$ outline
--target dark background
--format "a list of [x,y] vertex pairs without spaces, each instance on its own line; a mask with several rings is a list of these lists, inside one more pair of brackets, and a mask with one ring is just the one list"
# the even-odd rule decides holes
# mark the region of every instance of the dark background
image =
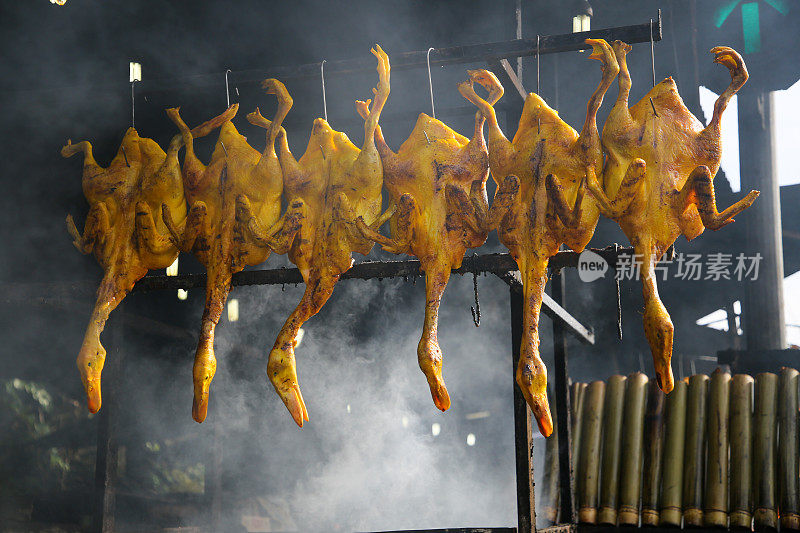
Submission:
[[[479,279],[483,323],[478,330],[471,325],[472,279],[453,278],[443,303],[440,335],[454,407],[444,416],[433,408],[414,356],[423,314],[424,284],[400,281],[343,282],[323,311],[308,323],[297,363],[312,422],[298,432],[265,379],[266,354],[282,322],[298,300],[303,287],[258,287],[235,290],[243,318],[219,326],[217,354],[220,360],[208,421],[200,427],[190,420],[191,360],[203,302],[203,291],[193,290],[183,302],[171,292],[132,294],[112,316],[104,341],[113,357],[124,358],[122,379],[105,385],[119,390],[121,409],[117,422],[127,455],[118,520],[133,527],[203,524],[204,515],[192,509],[192,497],[163,496],[149,471],[175,463],[185,470],[208,460],[213,439],[222,447],[226,513],[233,524],[257,497],[275,498],[300,529],[363,529],[515,524],[508,296],[506,285],[491,276]],[[98,280],[101,274],[93,258],[77,254],[63,224],[69,212],[81,227],[88,208],[80,188],[81,158],[62,159],[58,152],[67,139],[92,141],[99,164],[110,162],[132,117],[128,61],[142,62],[143,82],[136,85],[136,130],[165,146],[176,130],[162,110],[177,105],[188,125],[199,124],[226,108],[224,71],[230,68],[231,101],[242,105],[235,123],[257,149],[263,148],[263,133],[242,118],[257,105],[268,118],[274,111],[274,97],[261,94],[258,84],[236,79],[240,71],[365,56],[376,41],[389,53],[513,39],[513,2],[352,1],[340,2],[70,0],[62,7],[40,0],[0,4],[0,90],[2,166],[0,177],[0,285],[0,376],[11,396],[30,400],[13,381],[36,384],[55,398],[38,416],[49,421],[44,444],[25,446],[19,432],[36,424],[3,415],[3,476],[21,480],[26,463],[54,450],[70,464],[59,479],[43,476],[2,493],[6,515],[85,525],[92,479],[91,452],[97,418],[82,414],[83,392],[74,362],[93,301],[91,291],[70,291],[69,282]],[[644,23],[663,11],[663,40],[655,44],[656,79],[673,76],[688,106],[700,117],[697,85],[721,92],[728,83],[727,70],[712,64],[708,48],[719,43],[743,49],[738,11],[718,30],[710,19],[718,1],[599,1],[593,1],[592,28]],[[597,346],[570,345],[570,374],[582,382],[639,370],[654,375],[641,324],[642,299],[638,281],[622,282],[623,341],[616,338],[616,299],[611,278],[584,284],[572,270],[567,275],[567,309],[597,334]],[[742,297],[741,283],[661,282],[661,295],[675,322],[675,378],[714,367],[710,357],[737,342],[726,333],[695,326],[695,320]],[[586,101],[600,78],[599,65],[582,52],[541,57],[540,93],[576,130],[583,123]],[[792,62],[798,42],[797,9],[784,18],[762,8],[764,51],[747,59],[753,82],[783,90],[797,79]],[[420,112],[430,113],[426,70],[393,72],[391,94],[381,121],[387,141],[395,150],[407,136]],[[360,146],[364,133],[352,101],[370,96],[377,77],[372,73],[326,79],[329,122]],[[322,115],[321,87],[318,79],[286,81],[295,103],[285,123],[295,157],[303,154],[313,118]],[[455,65],[433,70],[437,117],[469,136],[474,109],[454,89],[471,65]],[[523,1],[523,37],[570,32],[573,2]],[[676,249],[685,253],[739,252],[744,226],[736,224],[688,243],[679,238]],[[786,275],[798,270],[797,220],[798,185],[782,190],[784,225],[796,237],[784,239]],[[628,58],[633,80],[632,103],[645,94],[651,85],[649,44],[638,44]],[[628,242],[615,223],[601,219],[592,246]],[[735,198],[721,172],[715,182],[719,206],[728,206]],[[528,90],[536,90],[536,61],[525,57],[523,81]],[[550,320],[542,321],[542,356],[551,361]],[[203,271],[193,257],[181,255],[180,273]],[[613,85],[600,112],[600,126],[617,91]],[[502,251],[494,233],[480,252]],[[284,257],[272,257],[260,269],[288,265]],[[199,142],[201,155],[209,156],[214,135]],[[477,435],[476,447],[465,447],[466,433]],[[439,438],[429,434],[433,422],[443,424]],[[468,413],[489,411],[487,418],[466,419]],[[514,132],[500,112],[502,126],[509,137]],[[369,259],[391,257],[375,248]],[[504,102],[518,97],[508,86]]]

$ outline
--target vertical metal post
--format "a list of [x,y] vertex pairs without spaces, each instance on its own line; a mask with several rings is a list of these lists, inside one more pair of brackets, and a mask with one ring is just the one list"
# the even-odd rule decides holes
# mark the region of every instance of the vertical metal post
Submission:
[[783,260],[779,187],[773,161],[772,139],[773,131],[773,115],[771,94],[768,90],[748,87],[738,96],[739,111],[740,161],[742,191],[756,189],[761,191],[759,198],[741,217],[747,232],[747,253],[750,257],[761,254],[757,280],[745,282],[745,297],[742,313],[743,327],[748,350],[784,349],[786,345],[783,298]]
[[[516,39],[522,39],[522,0],[515,0],[515,35]],[[522,57],[517,57],[517,65],[516,74],[518,79],[522,82]]]
[[210,520],[212,527],[212,531],[222,531],[222,443],[223,433],[221,425],[223,420],[218,419],[213,422],[213,434],[209,456],[209,460],[207,464],[206,487],[209,506],[211,515]]
[[112,533],[115,529],[115,507],[118,459],[117,418],[118,410],[116,389],[120,386],[120,381],[123,352],[123,313],[119,308],[109,323],[110,342],[107,349],[108,356],[103,375],[105,386],[103,393],[103,404],[98,416],[97,443],[92,526],[90,531],[94,533]]
[[[559,502],[561,523],[575,523],[574,480],[571,457],[571,419],[568,376],[567,367],[567,351],[565,331],[559,321],[553,321],[553,335],[555,366],[555,388],[556,410],[559,423],[557,427],[559,442],[559,481],[560,493]],[[565,292],[564,280],[560,270],[552,276],[552,298],[564,308]]]
[[[532,442],[532,428],[530,412],[522,392],[513,380],[514,402],[515,447],[516,465],[518,533],[533,533],[536,529],[534,486],[534,477],[532,457],[533,447]],[[516,369],[519,361],[523,326],[523,296],[519,289],[512,287],[510,291],[511,318],[512,360],[512,377],[516,375]]]

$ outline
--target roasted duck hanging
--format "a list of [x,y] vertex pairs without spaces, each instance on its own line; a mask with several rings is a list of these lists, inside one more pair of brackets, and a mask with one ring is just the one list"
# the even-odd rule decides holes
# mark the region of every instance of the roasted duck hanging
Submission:
[[[360,230],[393,254],[406,253],[420,258],[420,268],[426,274],[426,303],[422,337],[417,347],[418,362],[427,379],[435,406],[443,411],[450,407],[450,398],[442,377],[443,358],[437,335],[439,305],[453,268],[460,268],[466,249],[480,246],[486,241],[488,230],[465,222],[465,218],[476,219],[475,209],[484,214],[488,209],[485,185],[488,177],[489,159],[483,134],[484,116],[477,112],[472,140],[465,138],[440,121],[421,113],[409,137],[395,154],[386,143],[379,125],[374,135],[384,168],[384,182],[398,208],[390,220],[391,239],[381,235],[360,218],[357,222]],[[368,102],[358,102],[360,113],[366,118]]]
[[[478,107],[488,123],[488,148],[491,173],[498,186],[491,210],[487,213],[473,210],[480,215],[472,221],[475,228],[490,229],[497,227],[501,242],[507,247],[519,266],[524,290],[524,323],[521,350],[516,379],[538,423],[540,432],[549,437],[553,428],[547,397],[547,371],[539,355],[539,317],[547,276],[548,261],[563,243],[579,252],[589,243],[598,219],[598,210],[592,198],[583,198],[586,176],[602,169],[602,153],[596,119],[598,109],[617,72],[605,61],[601,81],[588,102],[585,122],[580,134],[569,126],[536,93],[530,93],[526,99],[517,131],[512,141],[508,141],[499,127],[492,105],[503,95],[503,88],[493,73],[483,70],[469,71],[469,80],[459,85],[460,92]],[[598,59],[613,55],[611,48],[604,40],[586,40],[593,48],[591,58]],[[473,86],[476,81],[489,91],[489,102],[475,94]]]
[[[92,253],[103,268],[104,275],[97,292],[96,301],[77,360],[77,364],[86,391],[88,410],[93,413],[101,408],[101,374],[107,353],[100,341],[100,335],[110,314],[132,289],[135,283],[151,269],[167,268],[176,258],[179,250],[161,234],[167,232],[161,216],[161,204],[167,204],[181,222],[187,214],[177,155],[183,143],[180,136],[173,137],[166,154],[153,140],[140,137],[134,128],[129,128],[115,157],[106,168],[100,167],[94,159],[90,142],[69,143],[60,150],[64,158],[80,152],[84,153],[83,190],[90,206],[83,233],[78,232],[71,215],[67,215],[67,227],[77,249],[86,254]],[[207,135],[225,119],[224,114],[192,130],[196,137]]]
[[248,265],[256,265],[265,261],[271,251],[285,254],[297,228],[295,217],[280,218],[283,177],[274,146],[283,119],[291,107],[292,101],[284,86],[272,78],[262,84],[268,93],[278,95],[278,105],[275,120],[270,123],[256,112],[249,117],[257,124],[267,128],[265,149],[261,153],[251,147],[231,122],[238,108],[235,104],[220,129],[220,134],[208,165],[203,164],[195,154],[192,133],[180,117],[178,108],[168,110],[169,116],[181,131],[186,148],[186,156],[182,170],[184,189],[190,208],[184,224],[175,223],[168,205],[164,205],[164,222],[179,250],[193,253],[207,269],[206,300],[193,370],[194,389],[192,415],[197,422],[203,422],[207,414],[210,387],[217,365],[214,353],[214,333],[230,291],[232,275]]
[[301,426],[309,417],[297,380],[294,348],[298,332],[303,323],[316,314],[328,300],[339,277],[353,265],[352,252],[368,254],[374,244],[355,227],[358,216],[374,229],[387,220],[391,212],[381,214],[383,167],[373,139],[380,115],[389,93],[390,67],[388,57],[378,45],[371,51],[378,59],[379,81],[365,123],[364,145],[360,150],[342,133],[332,130],[326,120],[315,119],[307,148],[300,160],[294,160],[284,135],[279,142],[280,160],[284,175],[285,192],[289,206],[286,216],[300,218],[300,229],[289,250],[289,258],[299,268],[306,285],[301,301],[286,321],[279,333],[269,356],[268,371],[269,378],[297,424]]
[[619,96],[603,128],[602,139],[606,160],[602,185],[593,173],[587,185],[604,215],[617,221],[634,247],[642,281],[645,306],[643,318],[645,333],[650,345],[660,387],[667,393],[673,389],[673,376],[670,368],[674,327],[667,311],[658,294],[655,269],[656,263],[681,233],[690,240],[702,233],[705,227],[716,230],[733,221],[733,217],[751,205],[760,192],[754,190],[720,214],[717,210],[712,179],[719,168],[721,155],[720,128],[721,117],[730,99],[746,82],[748,74],[741,56],[729,47],[715,47],[711,51],[715,56],[714,62],[722,64],[729,69],[732,81],[715,103],[712,119],[706,127],[686,108],[672,79],[667,78],[652,89],[634,106],[628,107],[631,80],[626,62],[629,45],[616,40],[613,44],[614,55],[603,55],[605,68],[619,70]]

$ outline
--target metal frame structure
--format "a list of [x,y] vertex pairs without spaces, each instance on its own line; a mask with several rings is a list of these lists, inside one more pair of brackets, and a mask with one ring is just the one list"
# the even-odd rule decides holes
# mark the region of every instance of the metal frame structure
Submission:
[[[515,70],[507,59],[588,49],[585,39],[622,40],[631,44],[658,41],[662,38],[661,15],[648,23],[559,35],[539,36],[535,39],[521,39],[521,1],[517,0],[515,13],[517,40],[435,49],[429,56],[432,65],[486,62],[504,82],[512,84],[522,98],[514,107],[519,113],[527,94],[521,80],[521,64]],[[584,343],[594,344],[594,333],[564,310],[565,288],[560,269],[577,266],[579,253],[564,250],[551,258],[549,266],[552,277],[552,296],[545,295],[542,311],[553,320],[555,363],[555,402],[559,443],[560,489],[559,508],[560,524],[541,531],[557,533],[574,531],[573,478],[570,453],[570,418],[567,363],[567,333]],[[536,530],[532,452],[533,448],[531,415],[520,389],[513,384],[518,523],[516,528],[481,528],[422,530],[415,531],[462,532],[529,533]],[[117,444],[114,417],[117,400],[111,397],[101,412],[98,426],[95,511],[92,531],[107,533],[114,531]],[[510,254],[486,254],[464,259],[463,266],[452,273],[492,273],[504,280],[510,287],[512,354],[512,381],[518,360],[522,335],[523,301],[517,266]],[[342,275],[341,279],[366,279],[420,276],[419,260],[359,263]],[[303,282],[298,269],[283,268],[241,272],[233,276],[232,285],[270,285]],[[259,81],[267,76],[285,79],[319,77],[320,62],[297,66],[276,68],[266,71],[231,72],[231,77],[240,83]],[[146,276],[133,288],[136,292],[198,288],[206,284],[205,274],[175,276]],[[375,70],[370,58],[325,62],[326,77]],[[395,71],[427,66],[427,50],[393,55],[391,68]],[[620,254],[633,254],[632,249],[613,245],[603,249],[592,249],[614,267]],[[168,90],[180,80],[164,80],[143,83],[146,91]],[[60,287],[60,292],[86,288],[84,282]],[[211,494],[212,514],[219,514],[219,497]],[[111,325],[112,335],[118,342],[120,326]],[[111,361],[117,360],[108,370],[112,377],[119,358],[112,356]],[[219,516],[212,517],[212,523],[219,524]],[[210,486],[219,488],[213,480]]]

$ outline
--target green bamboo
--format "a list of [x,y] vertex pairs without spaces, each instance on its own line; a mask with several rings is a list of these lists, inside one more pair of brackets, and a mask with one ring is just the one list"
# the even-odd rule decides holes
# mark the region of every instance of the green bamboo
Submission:
[[644,373],[635,373],[628,376],[625,398],[624,420],[625,424],[623,429],[619,500],[619,513],[618,517],[619,525],[639,526],[639,508],[642,470],[643,444],[643,431],[648,379]]
[[[572,412],[571,441],[572,463],[574,469],[577,469],[580,459],[580,447],[582,427],[582,422],[583,402],[585,391],[587,387],[587,383],[574,383],[571,389],[571,414]],[[576,484],[575,488],[576,492],[576,501],[579,501],[579,497]]]
[[687,390],[688,386],[687,381],[677,381],[673,390],[666,398],[665,413],[665,427],[663,465],[663,476],[661,488],[659,525],[680,527],[682,515],[683,466],[685,443]]
[[601,422],[603,415],[605,383],[601,381],[595,381],[590,384],[585,391],[583,403],[582,430],[578,482],[580,498],[579,503],[579,522],[584,523],[595,524],[597,519],[598,486],[599,466]]
[[728,438],[730,383],[731,375],[718,369],[712,374],[708,390],[708,409],[706,433],[706,462],[704,496],[704,509],[703,520],[706,527],[728,527]]
[[605,400],[603,420],[603,438],[601,474],[601,484],[599,506],[598,523],[606,525],[616,525],[617,517],[619,471],[621,444],[621,437],[625,395],[626,377],[619,375],[613,375],[608,379]]
[[754,518],[755,529],[777,529],[777,518],[775,490],[776,482],[775,462],[776,430],[777,376],[772,373],[763,373],[756,376],[755,382],[753,457]]
[[[557,410],[552,410],[552,415],[554,431],[549,438],[545,439],[545,448],[544,471],[541,490],[540,500],[544,519],[550,524],[556,524],[558,516],[559,487],[559,460],[558,431],[557,431],[559,420]],[[550,401],[550,405],[555,405],[552,390],[548,387]]]
[[737,374],[733,377],[731,386],[730,427],[730,529],[739,528],[750,530],[752,522],[752,496],[751,492],[752,452],[752,423],[753,377],[743,374]]
[[800,375],[797,370],[789,368],[782,368],[780,373],[778,414],[779,420],[779,484],[780,499],[779,503],[781,530],[788,529],[796,530],[800,528],[800,516],[798,512],[798,396],[798,383]]
[[683,496],[683,513],[684,525],[698,527],[703,525],[702,499],[703,495],[703,464],[704,452],[703,445],[704,441],[708,376],[698,374],[690,377],[687,398],[686,423],[686,440],[684,458]]
[[664,419],[663,414],[664,410],[665,396],[658,385],[657,379],[651,379],[648,388],[648,398],[644,431],[645,436],[644,449],[642,492],[642,526],[657,526],[659,521],[659,489],[661,481],[662,459],[664,432]]

